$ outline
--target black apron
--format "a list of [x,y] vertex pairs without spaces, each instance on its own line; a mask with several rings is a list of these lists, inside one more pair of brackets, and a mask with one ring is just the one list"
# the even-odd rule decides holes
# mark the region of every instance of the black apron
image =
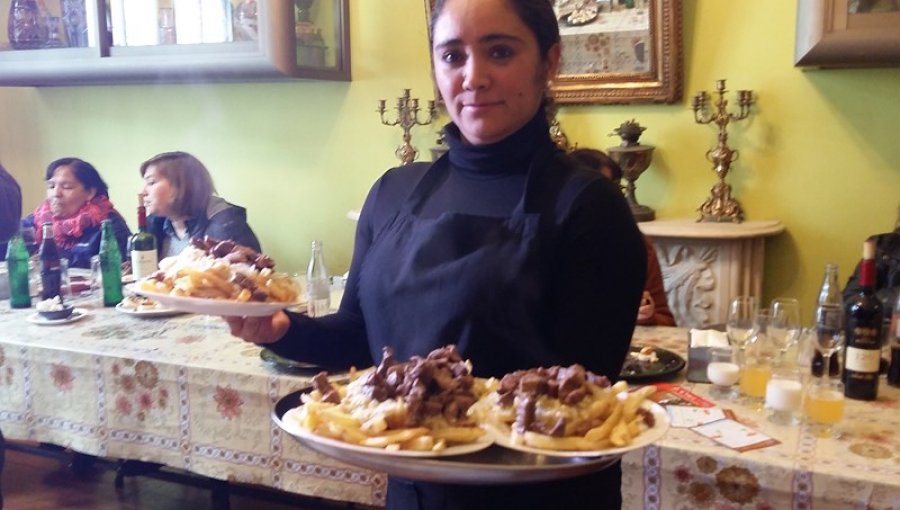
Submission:
[[[398,212],[375,236],[360,270],[359,294],[373,360],[380,360],[383,345],[392,347],[398,359],[404,360],[413,355],[423,355],[446,344],[456,344],[463,357],[472,360],[477,376],[501,376],[510,371],[558,361],[545,344],[538,320],[544,288],[539,270],[540,244],[540,215],[533,210],[531,189],[544,165],[533,165],[528,174],[522,198],[509,217],[496,218],[457,213],[445,213],[436,218],[420,218],[417,214],[432,191],[449,171],[449,159],[445,155],[428,169]],[[545,149],[535,161],[546,162],[555,151]]]
[[[549,349],[540,330],[541,299],[545,291],[540,272],[542,218],[534,196],[536,190],[554,189],[565,177],[550,161],[557,151],[549,146],[539,152],[527,174],[523,196],[509,217],[487,217],[447,212],[435,218],[419,218],[422,206],[450,169],[446,154],[428,169],[396,215],[376,234],[360,270],[359,295],[373,359],[380,360],[383,345],[392,347],[398,360],[405,360],[453,342],[463,357],[472,361],[476,376],[500,376],[513,370],[558,364],[560,359]],[[488,487],[417,483],[390,478],[387,509],[450,510],[480,508],[578,508],[588,504],[591,509],[619,508],[619,469],[617,465],[601,474],[562,482]]]

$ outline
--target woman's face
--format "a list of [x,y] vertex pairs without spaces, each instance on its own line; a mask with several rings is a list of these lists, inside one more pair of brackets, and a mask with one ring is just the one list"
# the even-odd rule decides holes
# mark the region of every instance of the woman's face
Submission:
[[435,23],[433,34],[433,54],[435,79],[451,118],[460,130],[465,140],[473,144],[486,144],[500,141],[524,126],[536,113],[543,99],[548,79],[555,75],[558,67],[560,51],[558,44],[549,50],[546,61],[541,58],[536,37],[522,21],[507,0],[449,0]]
[[75,215],[79,209],[95,196],[96,192],[95,188],[86,188],[77,178],[70,165],[64,165],[56,168],[52,176],[47,182],[47,189],[46,194],[52,215],[57,218],[67,218]]
[[144,174],[144,187],[143,189],[144,201],[147,213],[162,217],[171,217],[172,206],[174,202],[176,194],[176,190],[169,180],[160,174],[155,165],[149,165]]

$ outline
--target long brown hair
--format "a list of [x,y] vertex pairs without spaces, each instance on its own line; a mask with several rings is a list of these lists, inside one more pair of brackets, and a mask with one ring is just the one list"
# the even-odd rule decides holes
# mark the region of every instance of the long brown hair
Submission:
[[140,165],[140,173],[143,178],[149,166],[154,166],[158,174],[169,181],[175,190],[175,195],[172,210],[173,214],[186,218],[204,217],[211,196],[216,192],[211,176],[205,166],[194,156],[185,152],[176,151],[157,154]]

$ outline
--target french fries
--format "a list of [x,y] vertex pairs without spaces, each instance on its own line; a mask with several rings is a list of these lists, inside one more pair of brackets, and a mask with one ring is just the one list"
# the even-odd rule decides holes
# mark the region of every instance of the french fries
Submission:
[[[490,380],[489,385],[491,391],[470,408],[469,413],[487,427],[508,438],[510,443],[546,450],[559,451],[601,451],[607,449],[627,446],[652,424],[645,421],[645,412],[639,412],[644,401],[656,391],[655,386],[647,386],[628,392],[627,383],[621,381],[611,386],[603,387],[591,381],[589,376],[584,382],[585,396],[577,402],[563,403],[561,397],[547,395],[546,383],[535,386],[533,380],[525,382],[529,376],[520,376],[513,398],[508,394],[505,399],[498,390],[502,384],[495,380]],[[520,411],[531,406],[534,410],[533,418],[524,425]],[[544,374],[549,369],[532,369],[538,373]],[[529,391],[522,390],[527,386]]]
[[[315,390],[303,397],[303,405],[285,413],[284,420],[318,435],[356,445],[389,450],[428,451],[441,451],[452,445],[472,443],[481,439],[486,433],[476,426],[465,427],[448,425],[435,418],[428,421],[429,426],[389,428],[389,422],[398,423],[396,417],[406,412],[402,402],[391,402],[386,405],[361,404],[359,399],[343,399],[341,404],[321,402],[322,394]],[[333,385],[345,396],[355,388],[348,385]]]
[[160,262],[161,271],[152,277],[138,282],[137,289],[145,291],[170,294],[174,296],[246,302],[255,301],[265,302],[294,303],[299,299],[299,287],[291,277],[283,273],[277,273],[267,266],[261,269],[245,263],[233,263],[223,258],[217,258],[193,247],[189,247],[176,257],[169,257]]

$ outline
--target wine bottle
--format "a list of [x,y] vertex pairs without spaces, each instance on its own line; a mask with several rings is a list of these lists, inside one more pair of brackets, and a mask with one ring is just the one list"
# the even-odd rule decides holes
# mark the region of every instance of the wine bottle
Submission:
[[327,268],[325,264],[322,243],[321,241],[315,240],[312,244],[311,256],[307,271],[307,281],[306,292],[308,317],[318,317],[326,315],[330,312],[330,282]]
[[895,387],[900,387],[900,295],[897,295],[895,304],[892,316],[888,338],[891,343],[891,359],[887,379],[888,384]]
[[21,234],[15,234],[8,244],[6,258],[9,283],[10,303],[10,308],[29,308],[31,305],[31,299],[29,285],[29,259],[28,252]]
[[39,250],[40,273],[42,286],[41,298],[45,300],[59,296],[62,300],[61,291],[62,272],[59,251],[54,239],[52,224],[48,222],[43,224],[42,229],[42,238]]
[[102,221],[101,239],[99,253],[101,271],[103,304],[107,307],[113,307],[123,300],[123,295],[121,277],[121,271],[122,259],[111,221],[107,219]]
[[146,211],[143,201],[143,195],[138,195],[139,204],[137,209],[138,219],[138,231],[131,236],[129,240],[128,247],[130,254],[132,273],[135,279],[138,280],[149,276],[155,272],[158,268],[157,240],[154,234],[150,233],[147,229]]
[[881,357],[881,330],[883,326],[883,312],[881,302],[874,294],[875,278],[875,242],[870,240],[864,243],[863,256],[860,266],[859,279],[860,290],[847,301],[845,310],[846,318],[846,347],[844,360],[845,397],[862,400],[876,400],[878,391],[879,368]]

